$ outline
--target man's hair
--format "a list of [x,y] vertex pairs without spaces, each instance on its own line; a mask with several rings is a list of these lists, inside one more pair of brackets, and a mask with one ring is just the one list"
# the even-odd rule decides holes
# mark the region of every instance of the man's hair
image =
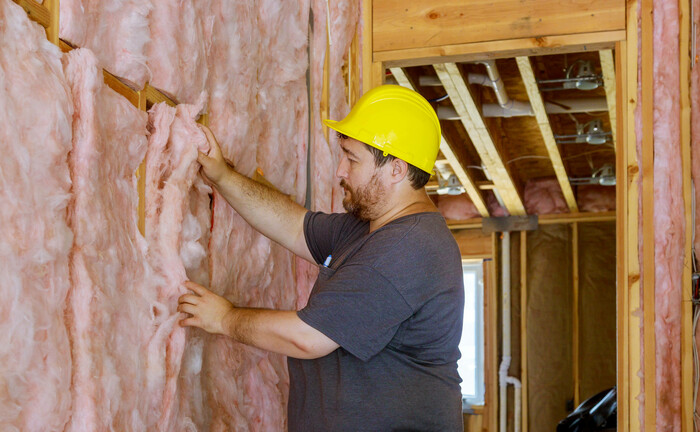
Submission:
[[[407,178],[409,179],[412,187],[416,190],[420,189],[426,185],[430,178],[430,174],[422,170],[407,162],[408,168]],[[367,148],[373,155],[376,167],[379,168],[383,166],[387,163],[392,161],[397,158],[393,155],[387,154],[385,157],[383,151],[372,146],[365,144]],[[342,140],[348,139],[348,136],[338,132],[337,133],[338,138]]]

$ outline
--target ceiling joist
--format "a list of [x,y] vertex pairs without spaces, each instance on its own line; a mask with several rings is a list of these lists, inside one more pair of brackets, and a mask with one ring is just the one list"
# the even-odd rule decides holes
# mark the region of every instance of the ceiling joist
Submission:
[[564,198],[569,208],[570,212],[574,213],[578,212],[578,208],[574,194],[564,166],[563,161],[555,140],[540,91],[537,84],[529,57],[517,57],[516,60],[532,107],[546,147],[547,151],[552,162],[556,177],[562,190]]
[[498,151],[491,135],[463,77],[455,63],[434,64],[435,70],[464,126],[470,138],[495,186],[495,190],[500,196],[510,215],[517,216],[526,214],[523,202],[513,181]]
[[616,115],[616,79],[615,68],[612,50],[608,49],[599,51],[601,65],[607,102],[614,148],[616,141],[616,128],[617,124]]
[[[448,143],[443,136],[441,136],[440,149],[452,168],[452,169],[479,213],[484,217],[489,217],[488,210],[481,194],[469,175],[466,169],[465,163],[458,158],[451,146],[460,144],[458,143]],[[390,68],[391,72],[399,84],[410,89],[416,90],[404,72],[401,68]]]

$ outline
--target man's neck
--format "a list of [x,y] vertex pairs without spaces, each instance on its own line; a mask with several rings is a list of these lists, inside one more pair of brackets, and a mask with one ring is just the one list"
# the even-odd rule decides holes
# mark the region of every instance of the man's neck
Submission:
[[369,231],[372,232],[378,229],[394,220],[408,215],[425,212],[437,212],[438,210],[422,188],[408,195],[394,204],[389,206],[389,208],[378,217],[370,221]]

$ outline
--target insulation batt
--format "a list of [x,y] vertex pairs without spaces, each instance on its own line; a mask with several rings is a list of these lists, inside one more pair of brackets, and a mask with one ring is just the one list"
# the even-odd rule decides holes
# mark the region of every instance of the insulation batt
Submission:
[[102,72],[93,53],[86,49],[77,49],[64,56],[65,73],[72,90],[76,108],[73,121],[73,146],[69,160],[73,185],[73,193],[69,210],[70,225],[75,236],[70,262],[71,286],[68,302],[67,319],[69,326],[73,363],[72,387],[73,403],[72,415],[66,431],[146,430],[147,409],[144,383],[147,379],[146,350],[153,321],[150,304],[155,300],[154,275],[146,261],[146,242],[138,230],[136,217],[138,200],[135,172],[146,153],[146,114],[103,84]]
[[459,195],[440,195],[437,199],[437,208],[445,219],[454,220],[463,220],[473,218],[481,217],[479,212],[466,194],[461,194]]
[[541,178],[527,181],[524,188],[523,198],[525,209],[528,214],[546,214],[563,213],[568,212],[568,207],[562,193],[561,186],[556,178]]
[[[0,356],[0,430],[10,432],[33,432],[62,431],[70,417],[71,352],[64,316],[67,293],[70,285],[68,262],[73,237],[67,223],[66,212],[71,184],[67,160],[71,142],[72,99],[64,77],[58,48],[47,41],[44,29],[29,20],[25,11],[11,0],[0,0],[0,122],[0,147],[3,156],[0,160],[0,264]],[[41,121],[37,123],[37,113],[41,113]]]
[[616,188],[614,187],[595,185],[583,185],[577,187],[577,194],[579,209],[579,211],[583,213],[588,212],[599,212],[614,211],[616,208]]
[[[690,81],[691,89],[690,93],[691,101],[691,167],[694,189],[694,201],[695,205],[694,224],[694,232],[695,234],[693,247],[696,254],[700,254],[700,220],[700,68],[696,62],[691,70]],[[695,22],[700,22],[700,5],[697,0],[693,0],[693,6],[694,15],[690,18]],[[694,336],[697,346],[700,346],[700,327],[699,325]],[[696,26],[695,34],[691,36],[696,38],[700,37],[700,27]],[[696,401],[695,410],[700,413],[700,398]]]
[[150,40],[150,34],[148,16],[152,7],[150,0],[61,0],[60,5],[60,20],[59,37],[78,47],[90,48],[97,55],[100,65],[112,73],[131,82],[137,89],[141,89],[150,77],[146,59],[146,47]]
[[[281,191],[302,201],[305,189],[305,150],[302,146],[307,138],[308,113],[306,89],[308,5],[290,1],[260,1],[235,3],[218,0],[211,7],[216,17],[209,65],[210,125],[220,143],[225,157],[232,161],[238,171],[251,176],[259,166],[267,179]],[[208,405],[212,408],[210,431],[282,431],[286,429],[286,403],[288,391],[288,376],[284,357],[245,346],[223,337],[211,337],[205,342],[203,371]],[[212,265],[212,289],[237,305],[291,310],[296,301],[293,267],[293,255],[256,232],[215,192],[212,239],[210,245]]]
[[[194,123],[204,105],[206,95],[202,93],[196,105],[179,105],[174,109],[160,102],[149,111],[149,127],[151,131],[146,158],[146,236],[149,247],[149,261],[162,280],[158,286],[153,310],[156,330],[148,344],[148,367],[147,386],[150,399],[147,403],[149,411],[149,426],[158,431],[198,430],[193,416],[201,416],[203,408],[198,375],[201,368],[201,341],[197,340],[186,348],[186,330],[178,324],[183,317],[177,310],[177,298],[188,291],[181,284],[189,279],[188,270],[196,276],[192,278],[205,285],[207,260],[205,233],[209,231],[207,208],[203,203],[211,191],[198,176],[199,165],[196,160],[198,151],[208,152],[209,148],[203,133]],[[179,388],[180,384],[195,393],[189,394]],[[182,360],[186,351],[189,357]],[[192,210],[204,214],[192,214]],[[183,362],[188,368],[182,370]]]
[[682,165],[680,149],[680,84],[679,61],[680,55],[678,43],[679,31],[679,17],[678,2],[669,0],[656,0],[653,5],[654,61],[654,209],[655,301],[655,329],[645,329],[645,331],[655,331],[656,352],[656,426],[658,431],[681,431],[681,338],[682,282],[685,239],[685,223],[682,184]]
[[149,24],[151,40],[147,47],[148,66],[152,74],[151,85],[168,94],[180,103],[195,103],[200,94],[204,90],[208,75],[207,58],[211,44],[211,33],[213,28],[214,16],[209,12],[210,0],[181,0],[176,2],[169,0],[151,0],[153,7],[149,16]]

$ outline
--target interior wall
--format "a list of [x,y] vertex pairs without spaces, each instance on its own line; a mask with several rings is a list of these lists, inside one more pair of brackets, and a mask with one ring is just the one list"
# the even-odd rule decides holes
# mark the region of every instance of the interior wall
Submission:
[[579,279],[580,331],[579,336],[580,348],[579,353],[580,375],[580,400],[583,401],[603,390],[615,386],[616,382],[616,280],[615,225],[613,221],[603,223],[579,223]]
[[526,324],[527,328],[528,418],[528,431],[555,431],[557,423],[568,415],[567,401],[573,399],[573,351],[572,347],[573,331],[572,309],[573,303],[571,245],[571,233],[568,225],[548,225],[527,233],[527,312]]

